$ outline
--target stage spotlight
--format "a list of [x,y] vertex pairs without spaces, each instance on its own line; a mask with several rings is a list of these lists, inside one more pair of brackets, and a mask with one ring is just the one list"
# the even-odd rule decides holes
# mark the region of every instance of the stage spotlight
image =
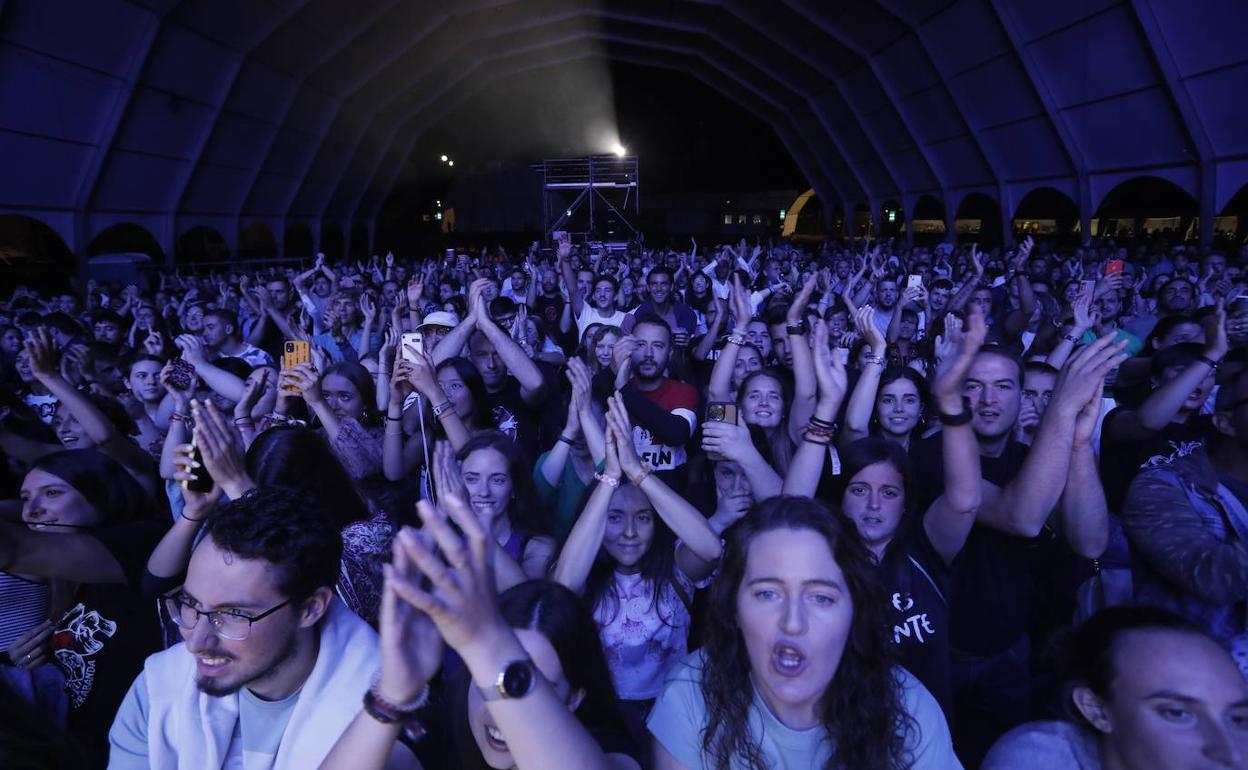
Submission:
[[440,157],[440,161],[443,162],[448,162],[449,159],[447,155],[443,154]]
[[617,156],[622,158],[627,154],[627,150],[624,146],[620,144],[616,144],[612,151]]
[[452,166],[453,167],[455,165],[453,160],[447,160],[448,166]]

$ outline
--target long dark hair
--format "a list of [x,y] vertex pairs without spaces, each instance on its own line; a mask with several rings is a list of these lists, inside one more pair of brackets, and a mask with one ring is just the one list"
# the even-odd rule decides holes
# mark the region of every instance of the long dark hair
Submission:
[[[510,628],[537,631],[549,642],[557,655],[571,691],[583,690],[585,694],[575,712],[578,721],[589,730],[624,730],[612,678],[601,645],[597,643],[597,627],[586,605],[576,594],[560,584],[544,580],[530,580],[507,589],[499,596],[499,609]],[[450,687],[450,711],[461,767],[468,768],[486,767],[471,732],[467,710],[467,691],[471,681],[465,668],[454,677]]]
[[825,768],[906,768],[917,731],[901,702],[902,685],[893,666],[893,655],[886,637],[885,596],[872,556],[848,527],[824,503],[806,497],[778,496],[758,504],[727,533],[727,540],[718,577],[711,587],[706,616],[706,642],[701,687],[707,714],[702,733],[703,752],[711,767],[728,770],[735,758],[750,770],[766,770],[761,748],[750,736],[749,718],[754,696],[748,652],[737,622],[737,594],[744,575],[751,542],[760,534],[779,529],[808,530],[824,538],[844,575],[853,606],[852,626],[839,666],[818,704],[818,714],[837,752]]
[[902,477],[907,513],[911,511],[911,505],[915,497],[911,492],[912,463],[907,452],[900,444],[874,435],[853,442],[839,450],[841,473],[836,477],[835,494],[838,501],[842,500],[845,491],[854,477],[865,468],[880,463],[886,463],[892,465]]
[[473,413],[467,427],[471,430],[484,430],[496,428],[491,417],[487,412],[488,394],[483,380],[477,367],[467,358],[460,356],[446,359],[436,366],[435,375],[447,368],[453,368],[464,383],[473,401]]
[[[655,512],[653,538],[647,551],[639,561],[642,584],[651,591],[650,612],[656,612],[660,595],[670,591],[687,606],[692,602],[675,580],[675,536],[663,520]],[[619,611],[619,598],[613,588],[616,563],[601,545],[586,581],[585,596],[592,609],[603,608],[608,619],[603,625],[610,623]],[[644,493],[634,488],[636,493],[646,499]],[[667,625],[667,619],[659,615],[661,622]],[[623,482],[620,489],[627,488]]]
[[750,384],[759,377],[767,377],[779,383],[782,395],[782,412],[779,423],[769,435],[767,429],[752,425],[748,426],[755,446],[770,465],[778,471],[787,468],[796,449],[789,434],[788,421],[793,399],[792,387],[787,377],[774,368],[766,367],[750,373],[742,381],[738,389],[737,402],[740,409]]
[[261,432],[246,451],[245,463],[248,474],[258,487],[278,487],[306,490],[332,516],[334,525],[340,530],[353,523],[368,518],[369,511],[351,478],[323,436],[315,430],[291,426],[277,426]]
[[343,361],[329,366],[320,377],[321,384],[328,375],[340,375],[349,381],[359,394],[364,406],[363,411],[359,420],[360,424],[367,427],[376,427],[380,422],[379,416],[375,408],[375,400],[376,386],[372,377],[363,366],[355,362]]
[[489,430],[475,435],[457,451],[456,457],[461,463],[474,452],[489,449],[497,450],[506,460],[513,491],[507,511],[508,521],[526,538],[546,533],[548,528],[537,501],[532,479],[533,463],[509,436],[497,430]]
[[928,410],[930,399],[930,390],[926,381],[919,373],[909,366],[888,366],[881,374],[876,397],[872,406],[871,423],[883,433],[883,428],[878,419],[878,408],[884,387],[899,380],[907,380],[915,385],[920,403],[920,411],[919,420],[911,431],[921,430],[924,418]]
[[34,462],[28,471],[41,470],[59,478],[82,495],[101,517],[101,528],[136,520],[154,518],[157,511],[156,503],[126,469],[114,459],[94,449],[75,449],[58,451],[45,455]]

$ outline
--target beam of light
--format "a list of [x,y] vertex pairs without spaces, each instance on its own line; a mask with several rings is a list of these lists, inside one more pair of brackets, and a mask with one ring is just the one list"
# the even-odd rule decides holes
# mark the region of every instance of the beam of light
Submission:
[[627,154],[627,150],[622,144],[616,143],[612,149],[612,152],[617,156],[622,158]]

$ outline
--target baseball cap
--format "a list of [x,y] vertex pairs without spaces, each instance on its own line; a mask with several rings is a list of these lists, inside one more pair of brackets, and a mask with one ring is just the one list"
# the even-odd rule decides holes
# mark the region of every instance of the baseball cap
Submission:
[[459,324],[459,319],[455,314],[445,311],[435,311],[426,315],[421,324],[421,328],[428,326],[439,326],[449,328],[453,328]]

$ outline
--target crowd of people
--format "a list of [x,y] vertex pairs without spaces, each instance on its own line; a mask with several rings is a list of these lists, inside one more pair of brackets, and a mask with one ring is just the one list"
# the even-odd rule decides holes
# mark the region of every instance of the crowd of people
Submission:
[[146,285],[18,286],[0,311],[0,766],[8,768],[449,768],[729,770],[927,768],[1139,770],[1248,767],[1248,252],[1158,238],[1068,246],[1025,239],[1008,248],[832,239],[819,245],[741,243],[614,251],[562,238],[545,250],[450,250],[441,255],[155,272]]

